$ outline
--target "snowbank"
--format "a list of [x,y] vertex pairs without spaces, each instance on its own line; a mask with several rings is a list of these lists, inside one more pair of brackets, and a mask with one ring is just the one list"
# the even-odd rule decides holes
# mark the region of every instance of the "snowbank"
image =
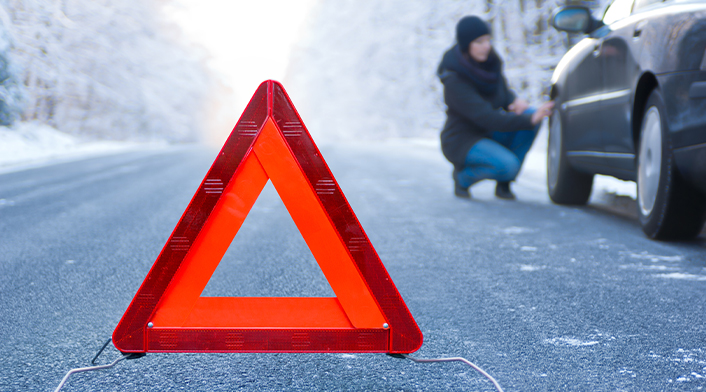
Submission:
[[[494,46],[503,56],[510,85],[524,98],[536,106],[547,97],[540,97],[548,85],[553,68],[566,50],[565,35],[545,26],[551,12],[564,2],[557,0],[522,2],[524,10],[503,3],[411,0],[391,0],[386,2],[342,0],[320,0],[311,15],[301,40],[295,44],[284,85],[308,128],[317,143],[328,142],[377,141],[398,138],[428,139],[441,158],[438,135],[445,119],[442,87],[435,73],[441,55],[453,42],[456,21],[463,15],[476,14],[493,21]],[[531,149],[517,182],[518,192],[531,192],[531,199],[540,202],[549,202],[546,185],[546,160],[547,130],[545,125]],[[591,203],[613,203],[617,198],[635,199],[635,184],[604,176],[595,176]],[[492,192],[494,184],[488,181],[474,186],[474,193]],[[598,0],[593,4],[597,10],[602,9],[606,0]]]
[[[548,134],[547,121],[545,120],[543,125],[529,152],[517,181],[518,185],[522,185],[528,187],[541,191],[545,196],[546,200],[549,201],[546,183],[547,169],[546,171]],[[624,181],[609,176],[597,175],[594,178],[593,188],[589,203],[593,204],[608,205],[614,205],[636,200],[636,182]]]
[[58,131],[50,126],[32,122],[18,122],[12,128],[0,127],[0,173],[21,170],[26,168],[40,166],[54,163],[61,161],[73,160],[93,156],[137,149],[154,148],[166,148],[167,144],[163,142],[142,143],[115,141],[85,141]]
[[[438,153],[443,160],[438,143],[438,133],[445,119],[440,84],[435,74],[435,68],[443,51],[453,42],[454,24],[464,14],[480,14],[487,18],[497,17],[494,23],[512,23],[523,28],[511,30],[505,38],[500,28],[496,28],[497,44],[507,56],[507,71],[511,84],[530,100],[538,98],[539,85],[546,85],[550,74],[548,65],[556,62],[559,34],[545,29],[540,37],[526,32],[535,30],[536,20],[544,20],[547,13],[558,4],[558,0],[544,0],[538,7],[533,6],[520,17],[515,9],[498,5],[491,13],[483,2],[460,3],[452,0],[429,2],[422,0],[393,0],[389,2],[321,0],[310,18],[307,31],[293,47],[290,65],[284,85],[317,143],[335,142],[340,143],[353,140],[384,140],[388,138],[413,138],[424,141],[430,153]],[[39,123],[19,123],[11,129],[0,127],[0,173],[59,161],[140,148],[165,148],[166,144],[151,144],[109,141],[87,142]],[[535,142],[516,185],[532,193],[534,200],[549,202],[546,190],[546,145],[547,133],[545,126]],[[597,175],[591,201],[612,200],[617,196],[635,197],[635,184]],[[186,73],[165,79],[169,85],[190,75]],[[536,42],[528,47],[522,35],[514,37],[522,32]],[[106,111],[105,116],[122,116],[118,111]],[[110,135],[109,131],[96,126],[100,135]],[[526,74],[531,74],[533,83],[526,85]],[[153,94],[154,101],[169,94]],[[477,185],[482,188],[489,188],[491,183]],[[83,15],[77,8],[75,18]],[[162,69],[152,66],[151,71]],[[171,129],[163,124],[161,129]]]
[[[10,128],[0,127],[0,173],[23,170],[27,168],[53,164],[59,162],[140,149],[162,149],[169,148],[169,144],[162,142],[143,143],[116,141],[96,141],[88,142],[60,132],[53,128],[42,124],[21,122]],[[517,188],[532,195],[529,199],[544,203],[549,202],[546,187],[546,158],[547,130],[545,125],[541,130],[527,157],[517,181]],[[606,176],[595,176],[594,188],[591,198],[591,203],[614,204],[622,198],[633,200],[636,196],[635,183],[622,181]],[[429,153],[437,153],[442,160],[438,138],[412,138],[408,141],[424,146]],[[491,189],[492,184],[488,182],[475,186]]]

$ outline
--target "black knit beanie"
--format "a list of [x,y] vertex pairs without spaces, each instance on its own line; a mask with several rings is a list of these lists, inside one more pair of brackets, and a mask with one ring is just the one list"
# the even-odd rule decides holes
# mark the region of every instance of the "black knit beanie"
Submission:
[[470,43],[482,35],[490,34],[490,28],[485,22],[476,16],[464,16],[458,23],[456,27],[456,37],[459,47],[463,53],[467,53]]

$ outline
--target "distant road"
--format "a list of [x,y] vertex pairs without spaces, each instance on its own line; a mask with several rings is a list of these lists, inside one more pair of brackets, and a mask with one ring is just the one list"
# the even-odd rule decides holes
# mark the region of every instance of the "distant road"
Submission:
[[[454,198],[448,165],[434,146],[407,141],[391,141],[374,144],[322,145],[322,153],[426,338],[416,357],[463,356],[488,371],[508,391],[690,391],[706,387],[706,238],[684,243],[653,242],[644,237],[637,222],[621,206],[570,208],[548,204],[539,184],[522,181],[515,187],[519,200],[514,203],[493,198],[491,182],[473,187],[474,201]],[[115,327],[213,161],[216,152],[196,147],[170,150],[131,152],[65,163],[0,175],[0,391],[53,390],[69,369],[86,366]],[[120,363],[112,369],[72,376],[64,391],[338,391],[492,391],[492,385],[463,364],[419,364],[378,354],[150,354],[143,358]],[[274,189],[268,184],[203,294],[210,296],[331,296],[332,292]],[[106,363],[119,355],[111,348],[97,362]]]

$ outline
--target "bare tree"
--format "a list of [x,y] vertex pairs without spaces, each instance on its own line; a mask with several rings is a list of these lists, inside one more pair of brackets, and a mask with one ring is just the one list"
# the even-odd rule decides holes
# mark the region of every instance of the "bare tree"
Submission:
[[7,0],[0,11],[6,14],[8,32],[13,43],[12,58],[20,67],[20,79],[24,87],[24,110],[21,118],[46,123],[64,132],[87,137],[119,139],[143,139],[164,138],[175,141],[192,140],[197,138],[203,102],[211,83],[200,58],[178,44],[175,38],[177,31],[161,17],[161,8],[165,2],[158,0],[122,0],[118,2],[106,0]]
[[[440,83],[435,73],[443,52],[454,44],[455,23],[464,15],[477,15],[489,22],[492,28],[493,44],[503,59],[510,86],[534,104],[538,103],[546,92],[555,66],[570,44],[566,36],[550,27],[549,20],[554,10],[564,4],[566,0],[482,0],[470,1],[448,0],[387,0],[383,2],[368,0],[321,0],[311,18],[307,33],[296,49],[285,80],[294,97],[300,97],[299,104],[310,129],[322,138],[364,138],[427,136],[438,134],[445,118]],[[583,1],[593,9],[600,8],[607,0]]]

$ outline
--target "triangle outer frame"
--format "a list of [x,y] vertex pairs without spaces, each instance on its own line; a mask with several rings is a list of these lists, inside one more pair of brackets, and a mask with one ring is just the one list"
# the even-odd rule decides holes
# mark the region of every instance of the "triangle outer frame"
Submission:
[[[337,183],[281,84],[268,79],[259,86],[129,306],[113,334],[114,346],[122,352],[364,352],[410,353],[420,349],[423,339],[422,334]],[[355,315],[355,304],[347,304],[344,293],[337,292],[338,283],[334,284],[306,235],[302,233],[324,272],[338,298],[252,298],[198,297],[199,303],[230,309],[232,304],[269,305],[271,309],[320,305],[334,319],[347,316],[353,324],[343,321],[290,327],[267,325],[228,326],[207,324],[190,326],[147,327],[174,288],[180,273],[189,267],[188,254],[197,245],[197,241],[228,191],[244,172],[257,173],[259,169],[246,169],[271,165],[267,171],[279,193],[286,181],[278,180],[274,164],[260,161],[255,155],[265,156],[269,151],[260,151],[267,134],[273,140],[281,140],[280,145],[287,147],[306,183],[346,250],[349,259],[340,263],[352,262],[383,318],[377,317],[374,308],[371,316]],[[251,199],[247,212],[267,181],[260,176],[245,197]],[[302,230],[286,197],[281,197],[298,226]],[[389,326],[371,327],[371,320],[384,320]],[[209,309],[202,310],[198,314],[207,315]],[[211,275],[221,258],[212,266]],[[205,283],[196,290],[203,290]]]

